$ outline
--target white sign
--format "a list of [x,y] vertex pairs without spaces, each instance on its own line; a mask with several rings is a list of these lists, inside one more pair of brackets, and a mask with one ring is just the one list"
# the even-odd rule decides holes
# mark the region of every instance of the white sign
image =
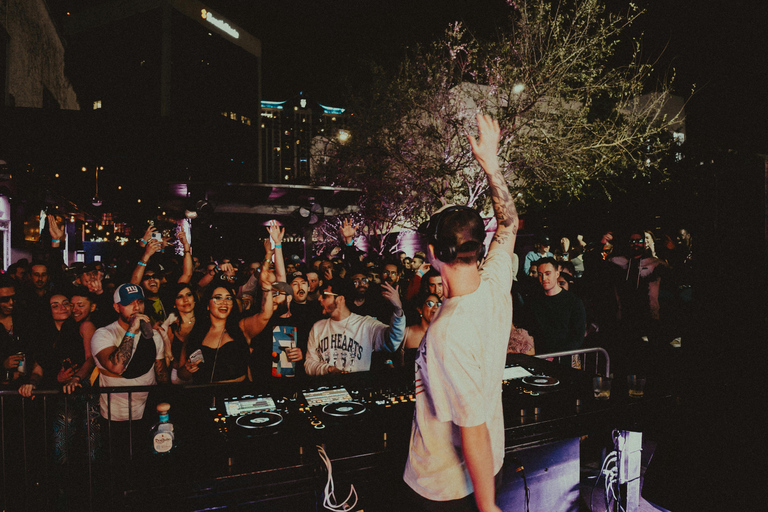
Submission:
[[201,9],[201,17],[225,33],[236,39],[240,38],[239,37],[239,32],[228,24],[226,21],[217,18],[210,12],[205,9]]

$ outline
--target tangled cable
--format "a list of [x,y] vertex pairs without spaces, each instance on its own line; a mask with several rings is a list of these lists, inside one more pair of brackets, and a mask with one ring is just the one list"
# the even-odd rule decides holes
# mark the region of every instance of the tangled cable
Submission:
[[[336,499],[334,491],[334,486],[332,474],[332,465],[330,459],[327,455],[322,445],[316,445],[319,454],[325,465],[328,474],[326,484],[324,488],[323,507],[329,510],[340,511],[346,511],[354,508],[358,501],[358,497],[354,485],[350,485],[350,492],[346,499],[341,504],[336,504]],[[348,504],[349,500],[354,496],[354,501],[352,504]]]

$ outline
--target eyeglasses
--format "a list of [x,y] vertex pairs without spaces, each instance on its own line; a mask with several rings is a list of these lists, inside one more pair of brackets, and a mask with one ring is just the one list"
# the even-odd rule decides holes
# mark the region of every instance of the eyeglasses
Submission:
[[427,307],[432,308],[436,306],[439,307],[442,305],[442,302],[435,302],[431,300],[427,300],[425,304]]
[[154,274],[150,274],[152,275],[145,275],[143,276],[143,280],[152,280],[154,279],[159,280],[159,276]]
[[286,294],[288,293],[277,290],[273,290],[272,294],[273,298],[275,298],[282,294],[284,295],[288,295]]
[[640,239],[632,239],[628,242],[631,244],[635,244],[640,245],[644,244],[644,240]]
[[15,300],[16,294],[12,295],[0,297],[0,303],[6,303]]
[[356,279],[352,281],[353,285],[358,286],[361,284],[368,284],[369,282],[370,281],[366,278],[362,278],[364,279]]
[[233,301],[233,297],[229,295],[227,296],[216,295],[211,298],[213,300],[214,304],[218,305],[222,303],[232,303]]
[[397,275],[397,271],[383,271],[381,275],[382,275],[382,277],[394,276]]

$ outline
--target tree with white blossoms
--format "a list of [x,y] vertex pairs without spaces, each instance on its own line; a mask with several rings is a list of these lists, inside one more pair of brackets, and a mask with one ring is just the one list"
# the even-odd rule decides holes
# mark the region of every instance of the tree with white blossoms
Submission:
[[610,196],[625,189],[635,179],[663,181],[667,172],[664,165],[675,129],[682,125],[682,103],[675,103],[671,94],[672,77],[658,83],[650,83],[652,64],[641,62],[640,42],[633,41],[633,57],[621,65],[613,64],[620,35],[642,14],[632,3],[623,15],[608,13],[601,0],[519,1],[510,3],[510,17],[493,41],[481,41],[458,23],[452,24],[438,42],[410,51],[394,78],[376,69],[370,97],[356,106],[350,141],[335,147],[335,153],[320,170],[323,183],[361,187],[369,194],[360,206],[368,238],[382,239],[396,227],[414,227],[443,203],[463,204],[484,209],[490,207],[485,176],[473,158],[466,134],[474,132],[477,112],[489,113],[499,121],[502,131],[499,156],[506,177],[520,210],[529,205]]

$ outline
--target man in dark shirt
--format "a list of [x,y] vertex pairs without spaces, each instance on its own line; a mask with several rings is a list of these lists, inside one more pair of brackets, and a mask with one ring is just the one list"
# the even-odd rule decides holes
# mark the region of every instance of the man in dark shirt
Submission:
[[529,333],[533,336],[536,354],[545,354],[582,348],[585,334],[586,318],[583,303],[576,295],[562,288],[558,284],[559,273],[557,269],[557,263],[553,258],[547,257],[536,262],[539,281],[543,290],[531,299],[528,306],[529,312],[528,326]]

